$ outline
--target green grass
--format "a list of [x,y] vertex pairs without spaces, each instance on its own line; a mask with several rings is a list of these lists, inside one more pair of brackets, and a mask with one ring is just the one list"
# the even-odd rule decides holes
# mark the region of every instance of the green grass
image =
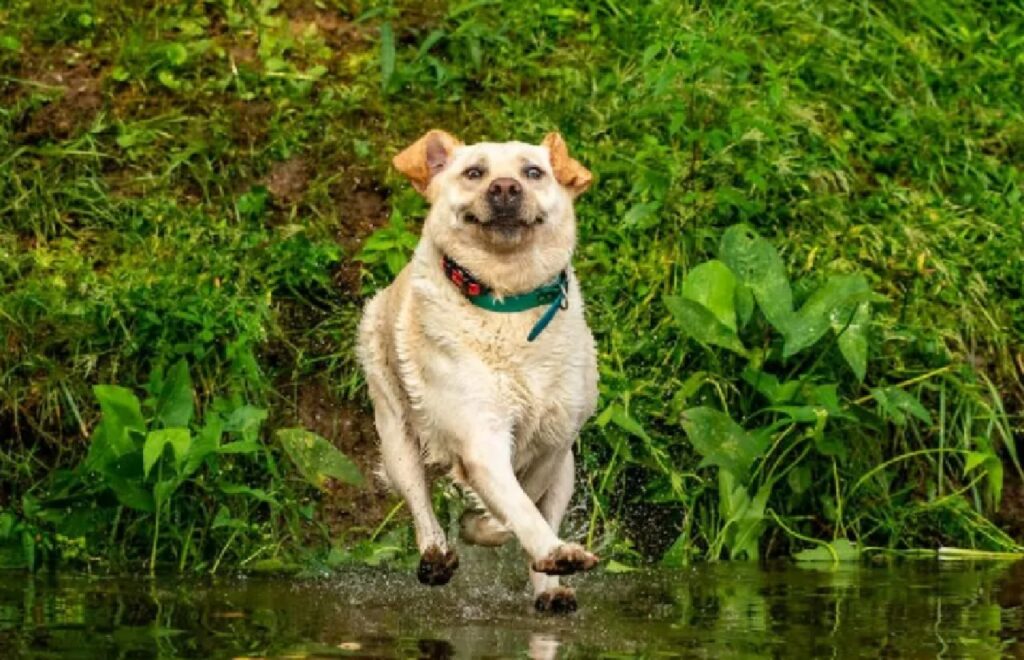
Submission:
[[[717,467],[703,467],[683,426],[683,411],[700,406],[726,411],[748,432],[775,422],[764,396],[740,377],[749,360],[690,339],[664,305],[696,265],[715,257],[725,228],[745,222],[778,248],[798,305],[830,275],[862,274],[875,294],[865,378],[860,381],[827,337],[807,352],[783,359],[781,334],[757,312],[742,338],[767,373],[836,387],[837,403],[852,418],[828,420],[828,450],[795,443],[808,430],[797,424],[775,428],[767,464],[799,457],[754,521],[759,553],[782,554],[809,546],[803,539],[851,538],[867,546],[1012,548],[1018,543],[989,522],[1019,476],[1012,453],[1024,406],[1024,240],[1021,157],[1024,152],[1024,6],[1017,2],[816,3],[807,1],[511,3],[239,2],[8,2],[0,3],[0,478],[0,506],[28,522],[21,495],[47,493],[53,469],[79,465],[100,413],[89,388],[100,382],[142,388],[152,372],[188,358],[200,412],[220,401],[264,405],[278,426],[303,418],[303,391],[321,387],[334,404],[368,408],[351,350],[360,302],[401,264],[425,207],[388,165],[391,156],[428,128],[441,126],[467,140],[538,139],[557,128],[598,180],[577,205],[581,226],[577,262],[601,354],[601,417],[582,436],[582,520],[587,538],[625,561],[669,553],[668,561],[728,554],[729,505]],[[891,385],[920,403],[886,404],[873,392]],[[358,521],[347,538],[366,538],[378,521]],[[359,263],[361,241],[379,232]],[[987,458],[981,466],[967,464],[969,451]]]

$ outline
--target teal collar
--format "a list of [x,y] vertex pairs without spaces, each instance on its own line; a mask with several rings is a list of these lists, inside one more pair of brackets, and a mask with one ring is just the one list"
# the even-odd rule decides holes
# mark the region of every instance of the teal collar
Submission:
[[442,259],[442,267],[446,276],[473,305],[489,311],[503,313],[515,313],[547,305],[548,307],[528,334],[527,341],[532,343],[550,323],[560,309],[566,309],[568,305],[568,272],[564,270],[551,281],[525,293],[500,298],[494,295],[490,288],[483,284],[466,269],[446,255]]

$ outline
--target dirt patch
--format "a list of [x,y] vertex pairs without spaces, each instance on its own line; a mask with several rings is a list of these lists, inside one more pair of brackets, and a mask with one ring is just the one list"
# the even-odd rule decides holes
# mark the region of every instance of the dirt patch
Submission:
[[312,31],[321,35],[327,45],[337,50],[348,50],[352,45],[369,41],[372,37],[364,26],[353,22],[340,13],[319,9],[309,3],[301,3],[291,2],[286,4],[285,9],[288,18],[289,30],[292,35],[296,37],[308,34]]
[[247,67],[255,71],[261,71],[263,67],[259,57],[257,48],[254,44],[240,43],[235,43],[228,46],[226,50],[232,65],[236,67],[240,65]]
[[282,208],[288,208],[300,203],[308,187],[311,176],[311,166],[304,157],[295,157],[285,161],[276,163],[271,169],[264,182],[276,205]]
[[404,6],[400,14],[394,21],[394,28],[397,42],[404,45],[414,45],[420,42],[423,36],[435,29],[441,28],[445,17],[448,13],[448,8],[442,0],[425,0]]
[[57,95],[26,117],[17,135],[18,141],[33,142],[43,139],[63,140],[75,135],[90,125],[103,106],[102,83],[102,68],[99,62],[72,50],[59,50],[49,57],[39,59],[33,58],[34,66],[21,74],[30,82],[20,93],[25,94],[27,89],[54,91]]
[[332,482],[320,508],[320,514],[335,538],[345,531],[357,528],[374,529],[382,522],[395,501],[394,496],[387,491],[375,476],[378,463],[377,439],[371,413],[352,402],[345,400],[334,394],[325,383],[314,381],[298,383],[294,403],[294,422],[299,425],[320,435],[330,441],[356,463],[366,478],[366,483],[360,487]]
[[994,522],[1018,542],[1024,544],[1024,483],[1016,472],[1016,468],[1011,466],[1007,460],[1006,476],[1000,509],[994,517]]
[[330,195],[338,210],[338,228],[336,239],[343,249],[346,256],[334,274],[334,281],[342,289],[353,292],[358,292],[360,283],[360,265],[352,257],[358,253],[364,240],[374,231],[387,224],[390,211],[388,200],[389,190],[367,177],[350,175],[347,171],[343,181],[330,187]]
[[274,113],[274,106],[268,101],[253,101],[247,102],[237,101],[230,104],[231,112],[234,117],[231,126],[233,141],[237,144],[251,148],[264,142],[269,134],[270,120]]

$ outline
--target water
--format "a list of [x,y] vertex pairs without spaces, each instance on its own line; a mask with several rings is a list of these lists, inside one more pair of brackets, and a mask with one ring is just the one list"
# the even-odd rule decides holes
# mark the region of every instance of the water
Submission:
[[606,657],[791,658],[828,657],[1024,657],[1024,564],[913,562],[882,566],[768,565],[724,563],[681,570],[588,575],[575,580],[582,609],[571,617],[544,616],[533,613],[522,576],[477,569],[458,575],[450,586],[432,589],[418,585],[410,573],[369,568],[321,580],[231,578],[203,580],[98,579],[79,576],[0,574],[0,657],[75,658],[223,657],[580,658]]

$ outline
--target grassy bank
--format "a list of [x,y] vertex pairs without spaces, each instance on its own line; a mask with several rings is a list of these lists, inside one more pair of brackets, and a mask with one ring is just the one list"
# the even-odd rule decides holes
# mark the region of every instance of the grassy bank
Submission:
[[[274,431],[304,427],[334,443],[369,474],[374,435],[351,344],[362,299],[388,281],[414,245],[424,205],[389,167],[390,157],[429,127],[444,127],[466,140],[538,139],[556,127],[598,180],[581,201],[578,265],[601,354],[601,415],[583,434],[576,531],[621,561],[786,554],[841,538],[878,548],[957,546],[1009,551],[1024,540],[1024,490],[1017,456],[1024,405],[1024,202],[1022,198],[1024,10],[1020,3],[902,2],[890,5],[742,0],[726,3],[544,3],[176,2],[9,2],[0,6],[0,535],[22,563],[25,550],[97,564],[141,562],[201,570],[256,561],[380,559],[409,541],[405,517],[375,485],[313,479]],[[251,451],[213,452],[190,466],[169,443],[150,465],[124,468],[142,491],[182,476],[147,512],[106,481],[82,490],[98,471],[86,458],[102,417],[96,384],[119,384],[141,400],[126,436],[143,461],[143,434],[175,428],[220,447],[242,441]],[[188,417],[161,408],[163,391],[195,403]]]

